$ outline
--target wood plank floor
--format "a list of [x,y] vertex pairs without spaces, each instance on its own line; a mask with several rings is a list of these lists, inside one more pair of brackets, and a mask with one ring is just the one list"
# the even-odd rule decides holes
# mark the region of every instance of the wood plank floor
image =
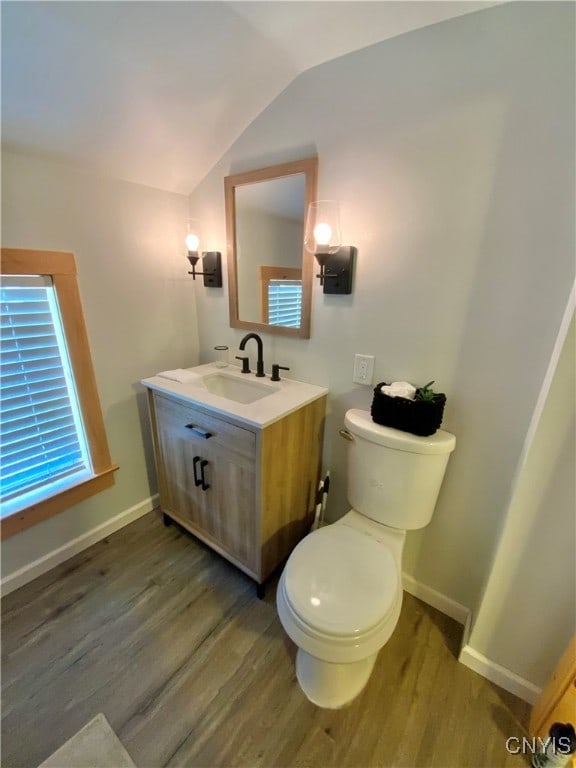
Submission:
[[274,583],[263,602],[256,598],[253,582],[220,557],[175,526],[165,529],[157,513],[151,513],[2,600],[2,768],[35,767],[97,713],[103,712],[139,768],[173,766],[196,768],[253,767],[416,768],[496,768],[527,765],[526,757],[508,755],[504,744],[509,736],[523,737],[530,707],[456,662],[461,630],[456,623],[407,594],[395,635],[381,652],[367,689],[351,706],[338,711],[321,710],[305,700],[294,675],[295,651],[276,617]]

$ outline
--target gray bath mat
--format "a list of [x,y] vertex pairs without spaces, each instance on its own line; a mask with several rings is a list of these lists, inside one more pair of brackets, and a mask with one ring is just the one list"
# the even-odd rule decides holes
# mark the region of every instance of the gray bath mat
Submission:
[[38,768],[136,768],[128,753],[118,738],[103,714],[100,713],[73,736],[68,741],[41,764]]

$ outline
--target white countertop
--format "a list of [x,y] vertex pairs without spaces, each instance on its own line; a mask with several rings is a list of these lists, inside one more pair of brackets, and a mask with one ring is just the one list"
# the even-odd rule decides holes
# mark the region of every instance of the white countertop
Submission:
[[262,428],[280,419],[328,393],[326,388],[289,379],[283,378],[278,382],[272,382],[269,376],[265,378],[257,378],[254,373],[241,375],[240,368],[231,365],[221,368],[211,364],[206,364],[187,369],[201,376],[220,374],[237,377],[240,381],[252,382],[269,387],[274,392],[251,403],[241,403],[212,393],[198,383],[181,383],[156,375],[140,381],[147,388],[173,396],[186,403],[198,406],[230,418],[237,423],[242,423],[255,427]]

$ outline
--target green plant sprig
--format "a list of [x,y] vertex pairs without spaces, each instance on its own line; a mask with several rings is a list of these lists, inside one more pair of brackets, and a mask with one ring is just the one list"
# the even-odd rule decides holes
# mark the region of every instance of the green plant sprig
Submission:
[[431,388],[435,381],[430,381],[425,385],[416,389],[416,398],[420,400],[429,401],[433,400],[436,396],[436,394]]

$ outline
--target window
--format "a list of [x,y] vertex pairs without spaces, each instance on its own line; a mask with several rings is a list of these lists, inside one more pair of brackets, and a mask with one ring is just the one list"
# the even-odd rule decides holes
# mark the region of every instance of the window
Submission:
[[292,268],[261,266],[259,270],[261,289],[262,321],[267,324],[286,327],[300,328],[301,323],[302,301],[302,288],[301,269]]
[[73,254],[2,249],[1,321],[0,436],[2,538],[8,536],[54,514],[111,485],[116,466],[112,465],[108,450],[78,293]]
[[69,486],[90,476],[91,469],[86,440],[54,290],[51,278],[44,276],[8,276],[3,278],[0,288],[1,315],[0,380],[1,409],[0,414],[0,457],[2,468],[0,483],[2,517],[45,497],[50,490]]

